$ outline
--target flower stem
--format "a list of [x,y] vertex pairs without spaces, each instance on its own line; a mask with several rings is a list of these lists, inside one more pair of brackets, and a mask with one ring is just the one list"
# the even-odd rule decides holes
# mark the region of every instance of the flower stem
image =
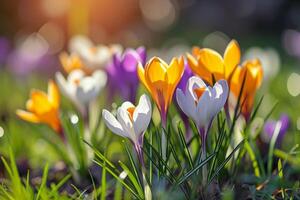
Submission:
[[[207,179],[206,181],[207,177],[207,165],[205,164],[202,168],[202,181],[203,185],[206,185]],[[206,144],[202,145],[201,160],[203,162],[206,158],[206,145],[204,145]]]
[[137,156],[142,168],[142,177],[144,190],[145,200],[152,200],[152,194],[151,189],[146,179],[146,169],[144,161],[143,153],[142,150],[141,145],[137,144],[133,145],[135,146],[135,151],[136,149]]
[[162,150],[162,157],[164,161],[166,161],[166,157],[167,143],[166,135],[165,131],[167,126],[167,121],[166,112],[162,112],[161,114],[162,130],[161,146]]
[[231,127],[231,123],[232,125],[230,114],[228,101],[227,101],[224,106],[225,113],[226,115],[226,119],[228,127]]
[[[90,107],[88,103],[84,108],[86,108],[83,110],[85,110],[83,115],[84,129],[84,139],[89,143],[91,143],[91,138],[90,121],[90,111],[89,109]],[[87,165],[88,165],[92,162],[93,156],[94,155],[92,149],[88,148],[84,148],[86,149],[87,161]]]
[[[206,141],[207,129],[202,127],[198,127],[198,131],[200,135],[201,141],[201,155],[200,157],[202,163],[206,158]],[[206,185],[207,181],[207,165],[205,164],[202,168],[202,184],[205,185]]]

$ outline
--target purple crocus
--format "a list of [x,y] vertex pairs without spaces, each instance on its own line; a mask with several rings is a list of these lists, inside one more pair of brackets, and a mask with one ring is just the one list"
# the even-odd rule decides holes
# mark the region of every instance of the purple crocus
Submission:
[[143,66],[146,61],[146,50],[144,47],[140,47],[135,50],[130,48],[126,49],[123,53],[116,53],[113,57],[111,64],[107,67],[109,92],[111,99],[116,94],[120,94],[123,99],[131,102],[135,102],[137,88],[139,84],[139,80],[137,74],[137,65],[139,61]]
[[187,61],[185,59],[184,64],[184,72],[182,77],[178,85],[177,84],[177,88],[178,88],[184,91],[186,88],[187,83],[189,79],[189,78],[193,76],[193,73],[189,66]]
[[11,48],[10,43],[8,39],[4,37],[0,37],[0,65],[5,64]]
[[285,135],[289,127],[290,121],[288,115],[284,114],[282,114],[279,119],[278,121],[272,120],[267,121],[264,126],[263,140],[268,143],[270,142],[272,137],[274,133],[277,122],[281,122],[281,126],[280,129],[276,143],[276,146],[280,146]]

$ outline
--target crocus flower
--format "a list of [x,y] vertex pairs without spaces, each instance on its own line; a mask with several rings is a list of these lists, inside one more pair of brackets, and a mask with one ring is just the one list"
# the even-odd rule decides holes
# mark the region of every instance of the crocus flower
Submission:
[[124,100],[128,100],[135,103],[136,92],[138,85],[139,80],[137,74],[137,64],[140,62],[143,66],[146,62],[146,50],[144,47],[140,47],[135,50],[133,49],[127,49],[122,53],[116,53],[113,57],[112,64],[107,67],[108,77],[108,82],[109,90],[112,96],[117,92],[121,95]]
[[106,85],[107,77],[104,71],[98,70],[94,72],[90,75],[86,75],[82,70],[73,70],[68,76],[66,80],[63,75],[59,72],[56,73],[56,78],[58,85],[64,95],[65,94],[80,110],[84,109],[89,103],[90,102],[97,97],[102,88]]
[[[202,146],[201,159],[204,160],[206,156],[206,142],[207,134],[214,118],[220,111],[224,106],[227,100],[229,90],[227,82],[225,80],[221,80],[217,81],[213,87],[207,86],[201,78],[194,76],[188,80],[187,86],[184,93],[181,89],[177,89],[176,94],[176,98],[179,106],[184,113],[194,121],[198,129],[200,135],[201,141]],[[207,172],[205,168],[203,168],[203,181],[205,181]]]
[[89,68],[90,70],[94,70],[104,68],[108,65],[112,58],[113,54],[120,52],[121,52],[122,48],[120,45],[115,45],[117,44],[107,46],[105,45],[100,44],[94,45],[90,39],[84,36],[74,36],[70,41],[70,51],[73,53],[77,54],[82,61],[85,67]]
[[151,118],[151,103],[147,95],[143,94],[140,98],[138,105],[134,106],[131,102],[127,101],[122,104],[117,110],[117,118],[111,113],[105,109],[103,110],[102,115],[105,123],[110,130],[114,133],[120,136],[130,139],[132,143],[136,146],[141,147],[143,143],[143,135],[147,128],[150,122]]
[[230,82],[230,78],[233,72],[240,62],[241,54],[240,49],[238,43],[233,39],[228,45],[224,53],[223,57],[217,52],[211,49],[207,48],[203,48],[201,49],[196,46],[193,50],[192,55],[188,53],[187,56],[188,62],[193,72],[202,78],[212,86],[215,78],[215,82],[216,81],[224,79]]
[[45,73],[50,74],[54,71],[57,64],[53,55],[48,54],[49,46],[46,40],[40,35],[36,33],[30,35],[23,38],[26,38],[18,44],[15,49],[11,51],[8,57],[7,61],[7,65],[8,69],[17,75],[21,76],[25,76],[30,74],[34,71],[42,72]]
[[178,58],[173,58],[169,65],[159,58],[158,57],[154,57],[147,62],[144,69],[141,63],[139,63],[138,68],[138,75],[140,80],[150,93],[160,111],[163,126],[167,125],[166,124],[166,119],[167,111],[172,99],[175,89],[181,78],[184,70],[184,61],[182,57]]
[[255,47],[251,47],[246,51],[244,56],[244,60],[257,59],[259,59],[262,65],[262,66],[264,73],[264,82],[267,81],[268,81],[276,76],[280,70],[281,61],[280,60],[280,56],[278,52],[275,49],[271,48],[265,48]]
[[[230,83],[230,87],[231,91],[237,100],[241,91],[243,88],[240,101],[241,113],[244,117],[247,122],[250,118],[251,112],[253,107],[255,96],[255,94],[257,90],[261,85],[263,78],[263,70],[260,62],[257,58],[253,60],[245,61],[242,65],[241,67],[237,67],[232,76],[231,82]],[[244,87],[243,84],[243,80],[244,82]]]
[[27,111],[21,110],[17,110],[16,113],[21,119],[34,123],[43,123],[48,125],[54,130],[58,133],[62,133],[61,130],[61,125],[59,117],[59,113],[60,97],[58,89],[55,83],[51,80],[50,80],[48,84],[48,93],[46,94],[45,92],[38,90],[33,89],[30,95],[30,99],[27,101],[26,106]]
[[277,122],[280,122],[280,128],[276,143],[277,146],[280,146],[285,135],[289,127],[290,121],[288,115],[284,114],[282,114],[279,119],[278,121],[272,120],[267,121],[264,126],[263,138],[265,142],[270,142],[272,137],[274,133]]
[[207,86],[201,78],[194,76],[189,79],[184,93],[181,89],[177,89],[176,94],[177,103],[183,112],[194,121],[197,126],[199,132],[203,143],[205,142],[206,136],[209,129],[214,118],[223,107],[226,102],[228,95],[229,90],[227,82],[224,80],[217,81],[213,87]]
[[79,69],[85,70],[85,68],[82,63],[81,59],[77,55],[73,53],[73,54],[68,55],[68,53],[64,52],[60,54],[59,58],[62,66],[65,72],[69,74],[71,72],[74,70]]
[[151,103],[148,96],[144,94],[140,97],[138,105],[134,106],[131,102],[125,101],[117,110],[117,117],[108,111],[104,109],[102,113],[102,116],[107,127],[114,133],[122,137],[129,138],[133,144],[135,148],[138,158],[142,168],[143,182],[144,185],[145,199],[152,199],[151,189],[147,181],[145,176],[146,170],[144,162],[143,153],[142,151],[143,139],[144,134],[150,122],[152,114],[151,113],[152,109],[151,107]]

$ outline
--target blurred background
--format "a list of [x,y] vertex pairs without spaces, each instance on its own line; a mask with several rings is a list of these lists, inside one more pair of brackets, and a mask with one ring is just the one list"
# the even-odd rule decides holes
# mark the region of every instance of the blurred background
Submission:
[[[209,47],[222,53],[230,40],[234,38],[239,42],[243,53],[243,58],[254,57],[259,57],[262,61],[265,73],[264,85],[258,96],[265,95],[262,113],[270,108],[277,100],[278,106],[273,115],[276,119],[283,111],[292,117],[292,136],[286,140],[299,140],[300,120],[300,69],[299,65],[300,55],[300,2],[296,0],[228,0],[224,1],[210,0],[102,0],[2,0],[0,8],[0,125],[11,130],[9,134],[17,140],[21,135],[31,135],[30,129],[24,129],[24,123],[16,119],[15,108],[24,108],[30,87],[45,89],[49,77],[53,78],[53,74],[61,68],[58,58],[58,54],[67,49],[68,40],[74,35],[81,34],[89,36],[94,42],[106,44],[119,43],[126,47],[136,47],[144,44],[148,50],[148,58],[153,55],[158,55],[167,60],[182,53],[190,52],[192,46]],[[24,154],[23,148],[32,143],[20,139],[17,154]],[[25,154],[43,154],[42,150],[40,152],[29,151]],[[41,148],[44,143],[33,143]]]
[[156,47],[171,47],[176,44],[180,47],[195,45],[210,47],[222,51],[231,38],[237,39],[243,48],[255,45],[265,47],[274,47],[282,53],[300,58],[300,35],[298,31],[300,27],[300,1],[276,0],[228,0],[224,1],[210,0],[203,1],[189,0],[120,0],[114,1],[100,0],[11,0],[1,2],[0,15],[0,61],[3,66],[19,75],[28,74],[36,70],[48,74],[58,69],[57,54],[65,48],[70,37],[77,34],[87,34],[95,43],[120,43],[126,46],[132,46],[145,45],[149,48]]

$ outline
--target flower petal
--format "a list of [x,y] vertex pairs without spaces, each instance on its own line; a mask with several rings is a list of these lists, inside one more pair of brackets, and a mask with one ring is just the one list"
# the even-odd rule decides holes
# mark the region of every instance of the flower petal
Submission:
[[227,46],[225,51],[224,53],[224,57],[225,73],[225,77],[228,78],[230,78],[229,77],[240,62],[241,57],[241,53],[239,45],[236,40],[232,40]]
[[210,102],[211,98],[210,99],[210,94],[209,90],[206,90],[202,95],[198,102],[196,111],[196,118],[195,122],[197,126],[202,128],[206,126],[208,126],[209,122],[209,117],[210,119],[209,112],[211,104]]
[[153,84],[153,83],[158,82],[165,82],[166,78],[166,75],[168,66],[164,61],[157,57],[153,57],[148,63],[150,64],[146,64],[146,72],[145,70],[146,76],[146,80],[148,79],[149,82]]
[[195,100],[193,101],[198,101],[198,98],[195,93],[194,90],[200,88],[205,88],[207,87],[203,80],[200,78],[196,76],[192,76],[188,81],[188,82],[186,90],[186,95],[187,95],[191,96],[189,97],[190,99],[192,98]]
[[138,70],[137,68],[138,76],[139,78],[142,83],[146,88],[149,92],[151,92],[150,87],[147,82],[145,76],[145,71],[141,63],[139,61],[138,66]]
[[95,80],[96,82],[96,86],[98,89],[99,90],[100,90],[106,85],[107,81],[107,77],[106,73],[100,70],[96,70],[93,74],[92,76]]
[[212,101],[214,105],[211,112],[212,114],[212,118],[223,108],[227,100],[228,96],[229,90],[228,86],[227,81],[223,80],[219,80],[214,86],[212,90],[212,93],[214,93],[214,95],[212,95]]
[[33,108],[34,113],[38,114],[42,114],[48,112],[52,109],[52,106],[49,101],[48,98],[47,94],[42,91],[36,90],[31,90],[32,110]]
[[128,112],[121,107],[119,107],[117,111],[117,119],[123,128],[124,131],[133,142],[136,142],[138,138],[137,138],[135,133],[134,130],[133,124],[129,116]]
[[131,102],[127,101],[123,102],[125,103],[122,103],[121,107],[122,109],[127,111],[128,108],[135,107]]
[[50,80],[48,84],[48,98],[49,100],[52,104],[54,108],[58,109],[59,107],[60,101],[60,97],[57,85],[55,84],[53,80]]
[[186,94],[185,96],[181,89],[177,89],[176,92],[176,99],[178,104],[181,109],[187,116],[191,118],[195,121],[196,119],[195,111],[196,107],[195,101],[187,96]]
[[34,123],[40,123],[40,119],[34,114],[33,113],[22,110],[17,110],[16,112],[17,116],[26,121]]
[[146,50],[146,48],[142,46],[136,49],[137,54],[138,53],[140,57],[141,63],[144,65],[146,62],[147,55]]
[[132,49],[128,49],[124,52],[122,61],[123,69],[127,72],[135,72],[136,70],[137,65],[140,60],[141,62],[139,55]]
[[102,114],[103,119],[107,127],[114,133],[120,136],[124,137],[128,137],[128,136],[124,131],[121,125],[117,120],[110,112],[105,109],[103,109]]
[[144,133],[148,126],[151,120],[152,115],[152,111],[151,104],[149,97],[147,95],[143,94],[140,98],[139,102],[133,114],[133,119],[134,127],[137,138],[142,134]]
[[98,96],[99,90],[97,87],[97,83],[94,78],[90,77],[84,77],[80,82],[80,83],[77,88],[76,93],[76,97],[81,103],[85,104],[89,102]]
[[209,71],[214,74],[224,74],[224,66],[223,59],[220,55],[220,54],[213,50],[206,48],[204,48],[199,51],[198,63],[200,68],[201,67],[205,68]]

